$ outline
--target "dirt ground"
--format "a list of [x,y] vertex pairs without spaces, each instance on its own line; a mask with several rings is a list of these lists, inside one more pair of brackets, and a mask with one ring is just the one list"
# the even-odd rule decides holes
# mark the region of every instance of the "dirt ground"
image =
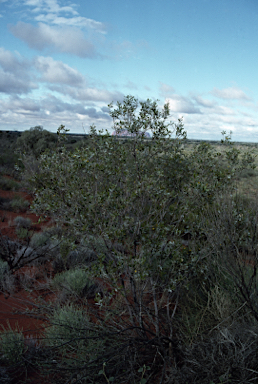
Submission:
[[[43,266],[33,266],[21,268],[14,273],[17,284],[15,286],[15,292],[0,292],[0,331],[9,329],[22,331],[25,337],[25,343],[32,344],[36,347],[41,343],[44,336],[43,331],[47,321],[44,311],[45,302],[55,300],[55,295],[47,287],[45,279],[51,272],[51,264],[50,264]],[[25,212],[17,212],[0,210],[0,235],[17,241],[16,227],[13,220],[18,216],[31,219],[32,223],[32,231],[39,232],[51,224],[50,219],[45,219],[38,223],[40,217],[32,213],[29,209]],[[39,384],[48,383],[49,381],[39,375],[41,374],[34,370],[11,373],[11,377],[15,377],[12,383],[32,383]],[[31,203],[33,199],[30,195],[23,191],[16,192],[0,190],[0,197],[11,199],[15,196],[19,195],[27,200]],[[30,279],[31,283],[31,289],[25,288],[19,283],[23,279]]]

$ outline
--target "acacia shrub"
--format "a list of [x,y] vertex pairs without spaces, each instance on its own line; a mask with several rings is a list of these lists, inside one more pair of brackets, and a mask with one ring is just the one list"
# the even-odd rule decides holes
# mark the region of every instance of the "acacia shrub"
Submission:
[[[98,261],[88,267],[92,278],[101,278],[109,289],[108,294],[96,299],[101,312],[97,319],[107,331],[120,337],[119,357],[109,345],[101,361],[114,364],[123,355],[130,363],[119,367],[115,373],[117,382],[128,376],[133,384],[140,378],[138,371],[145,363],[161,371],[161,382],[163,382],[167,368],[179,361],[181,357],[178,346],[179,327],[176,318],[183,289],[190,289],[192,280],[206,281],[211,253],[210,248],[205,246],[208,233],[207,224],[209,220],[208,209],[218,202],[225,192],[233,191],[232,181],[248,162],[248,157],[242,155],[228,144],[223,154],[216,152],[209,145],[199,144],[191,154],[185,152],[183,146],[186,136],[181,119],[175,124],[168,121],[169,109],[167,104],[160,112],[156,101],[139,102],[134,97],[128,96],[115,108],[110,104],[110,112],[117,134],[125,128],[133,136],[123,144],[117,137],[98,131],[92,125],[89,138],[85,145],[72,152],[64,148],[55,152],[42,154],[39,160],[39,172],[30,175],[30,183],[35,192],[34,211],[53,216],[57,224],[65,226],[70,243],[81,242],[97,254]],[[146,140],[144,136],[145,131],[152,131],[152,140]],[[88,310],[96,315],[96,306],[89,305]],[[191,234],[186,245],[183,241],[184,234]],[[216,325],[220,319],[213,319],[211,325]],[[103,244],[97,250],[96,244]],[[201,310],[206,311],[206,303]],[[108,321],[103,314],[108,313]],[[107,370],[112,368],[107,364]],[[206,295],[204,303],[208,300]]]
[[23,132],[16,142],[16,151],[22,154],[32,155],[36,158],[47,149],[52,149],[56,146],[57,142],[57,135],[46,130],[41,126],[35,126]]

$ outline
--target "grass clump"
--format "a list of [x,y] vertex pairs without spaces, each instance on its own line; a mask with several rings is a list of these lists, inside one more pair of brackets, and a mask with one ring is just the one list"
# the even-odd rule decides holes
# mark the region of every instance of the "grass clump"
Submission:
[[31,236],[30,245],[31,247],[36,249],[37,248],[42,247],[46,245],[48,245],[50,237],[46,232],[42,232],[44,233],[34,233],[32,237]]
[[20,184],[14,180],[12,179],[7,178],[2,176],[0,176],[0,189],[8,191],[18,191],[20,188]]
[[82,269],[71,269],[56,275],[51,282],[51,286],[54,290],[58,290],[63,291],[68,294],[77,295],[75,296],[80,296],[92,286],[93,284],[86,271]]
[[29,238],[31,235],[31,231],[29,231],[30,227],[31,227],[32,223],[31,219],[22,217],[23,216],[17,216],[14,220],[14,222],[16,226],[16,232],[17,236],[21,239]]
[[15,284],[14,285],[15,280],[14,276],[11,274],[10,269],[8,263],[0,258],[0,291],[4,291],[13,292]]
[[0,335],[0,348],[1,358],[6,361],[10,364],[15,364],[23,362],[23,356],[26,351],[26,347],[24,341],[24,336],[21,329],[17,326],[14,331],[11,327],[9,323],[7,329],[2,326],[3,331]]
[[15,196],[11,201],[10,205],[11,205],[12,210],[16,212],[26,212],[28,209],[30,205],[30,203],[25,199],[20,196]]
[[23,216],[17,216],[14,220],[14,222],[17,228],[27,228],[27,229],[31,227],[32,223],[31,219],[22,217]]

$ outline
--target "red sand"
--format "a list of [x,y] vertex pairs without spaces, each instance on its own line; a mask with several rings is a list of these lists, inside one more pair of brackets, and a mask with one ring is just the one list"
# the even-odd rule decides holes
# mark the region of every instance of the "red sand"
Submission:
[[[0,332],[4,329],[8,330],[9,326],[14,330],[18,329],[23,332],[26,339],[25,343],[35,343],[35,345],[39,345],[43,336],[44,326],[47,322],[44,310],[44,303],[55,299],[55,295],[45,287],[43,278],[46,273],[46,267],[42,266],[38,268],[33,266],[31,267],[24,267],[15,272],[18,282],[21,275],[26,275],[32,279],[32,285],[30,290],[25,290],[18,284],[14,294],[6,293],[0,293]],[[8,236],[10,239],[17,240],[16,227],[14,224],[14,220],[17,216],[21,216],[25,218],[30,218],[32,222],[31,230],[37,232],[41,231],[45,227],[51,225],[50,219],[44,219],[38,224],[39,217],[28,210],[27,212],[16,212],[0,210],[0,234],[3,236]],[[25,382],[38,384],[49,383],[47,379],[42,377],[35,369],[28,372],[15,372],[15,376],[13,383]],[[0,197],[11,199],[15,196],[21,196],[31,203],[34,198],[25,192],[17,192],[0,190]],[[47,269],[52,269],[49,264]]]

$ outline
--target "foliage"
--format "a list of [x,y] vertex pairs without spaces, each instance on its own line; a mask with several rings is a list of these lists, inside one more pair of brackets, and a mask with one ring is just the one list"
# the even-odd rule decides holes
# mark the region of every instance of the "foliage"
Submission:
[[185,360],[182,367],[171,367],[166,382],[170,384],[177,384],[194,383],[203,384],[226,383],[256,383],[258,378],[257,365],[258,339],[257,326],[249,323],[243,323],[236,320],[226,327],[222,326],[206,336],[202,336],[198,341],[184,348]]
[[20,196],[19,195],[15,195],[12,199],[0,197],[0,205],[1,209],[8,211],[21,212],[25,212],[29,207],[29,202]]
[[26,212],[30,205],[30,203],[25,199],[20,196],[13,196],[15,197],[11,200],[10,205],[11,209],[16,212]]
[[2,326],[3,330],[0,334],[0,348],[1,358],[8,361],[11,364],[21,363],[23,361],[22,357],[26,351],[26,347],[24,341],[24,336],[21,330],[17,326],[15,330],[14,331],[11,327],[9,323],[7,329]]
[[82,295],[83,290],[88,287],[89,289],[93,284],[93,283],[89,278],[88,274],[85,270],[81,269],[70,269],[59,274],[55,275],[51,282],[51,287],[54,289],[60,290],[64,290],[69,294],[77,295],[78,296]]
[[[70,368],[74,372],[74,363],[76,360],[76,366],[77,370],[75,377],[84,376],[92,376],[89,368],[85,374],[85,366],[89,360],[93,366],[97,365],[94,361],[97,355],[101,354],[104,350],[103,346],[104,342],[104,338],[101,339],[95,336],[95,335],[90,324],[87,312],[83,309],[71,304],[56,308],[54,312],[49,317],[50,327],[46,328],[45,335],[45,346],[52,351],[52,358],[54,358],[60,363],[53,369],[62,371],[63,368],[66,372]],[[96,369],[92,373],[93,377],[97,375]]]
[[46,230],[45,232],[35,233],[32,236],[30,240],[30,246],[35,249],[48,245],[50,240],[50,235]]
[[213,209],[210,213],[210,218],[207,242],[207,246],[211,249],[213,264],[217,269],[217,274],[227,281],[226,287],[232,286],[235,296],[244,301],[254,318],[258,321],[258,312],[257,307],[258,299],[257,290],[258,278],[257,271],[258,255],[257,251],[258,235],[258,205],[256,201],[236,195],[235,197],[230,199],[225,197],[224,201],[220,202],[220,209],[217,211]]
[[32,155],[36,158],[47,149],[53,149],[57,142],[57,138],[56,134],[55,134],[43,129],[43,127],[39,126],[35,126],[23,132],[21,136],[17,139],[16,146],[18,152],[24,154]]
[[31,228],[32,223],[31,219],[27,218],[23,218],[22,216],[17,216],[14,220],[15,226],[16,224],[16,228],[15,230],[18,238],[23,239],[27,239],[28,241],[32,234],[32,231],[28,230]]
[[17,216],[14,220],[14,222],[17,227],[24,228],[30,228],[32,224],[32,223],[31,219],[22,217],[23,216]]
[[0,131],[0,165],[1,171],[5,174],[12,174],[14,170],[15,165],[18,160],[18,156],[19,155],[15,154],[15,150],[16,140],[19,134],[20,133],[8,132]]
[[11,275],[8,263],[0,258],[0,290],[6,292],[13,292],[14,288],[14,277]]
[[20,189],[20,184],[14,180],[4,177],[0,177],[0,189],[7,190],[9,190],[16,191]]
[[[181,331],[176,319],[182,292],[189,291],[196,280],[207,285],[207,292],[199,293],[204,296],[200,319],[206,310],[208,298],[213,281],[208,275],[211,271],[210,265],[213,252],[207,239],[209,235],[209,216],[212,209],[217,209],[225,192],[233,194],[235,177],[246,167],[253,166],[253,158],[246,154],[242,154],[227,142],[222,152],[215,152],[209,144],[200,144],[190,153],[186,153],[183,146],[186,136],[181,119],[175,124],[168,121],[169,109],[167,104],[160,112],[156,101],[139,102],[133,97],[127,96],[122,103],[117,103],[117,109],[110,104],[110,113],[117,133],[126,128],[132,137],[122,143],[118,137],[97,131],[95,127],[91,127],[90,138],[85,145],[71,152],[64,149],[51,153],[43,153],[39,159],[39,171],[31,174],[30,183],[36,195],[34,210],[38,213],[52,214],[58,224],[65,226],[70,244],[81,242],[97,254],[98,261],[89,267],[89,272],[94,276],[102,279],[108,287],[106,294],[97,301],[101,312],[98,316],[98,323],[104,327],[107,333],[113,332],[119,339],[118,348],[121,354],[129,361],[124,373],[118,368],[115,375],[119,383],[124,374],[134,383],[140,378],[138,369],[145,364],[159,369],[162,373],[160,383],[164,382],[165,371],[182,358],[178,344],[178,335]],[[211,317],[209,325],[216,326],[221,319]],[[153,135],[150,141],[143,136],[147,130]],[[113,359],[112,351],[108,350],[106,359]],[[108,312],[108,320],[102,315]],[[89,310],[96,311],[92,305]]]

